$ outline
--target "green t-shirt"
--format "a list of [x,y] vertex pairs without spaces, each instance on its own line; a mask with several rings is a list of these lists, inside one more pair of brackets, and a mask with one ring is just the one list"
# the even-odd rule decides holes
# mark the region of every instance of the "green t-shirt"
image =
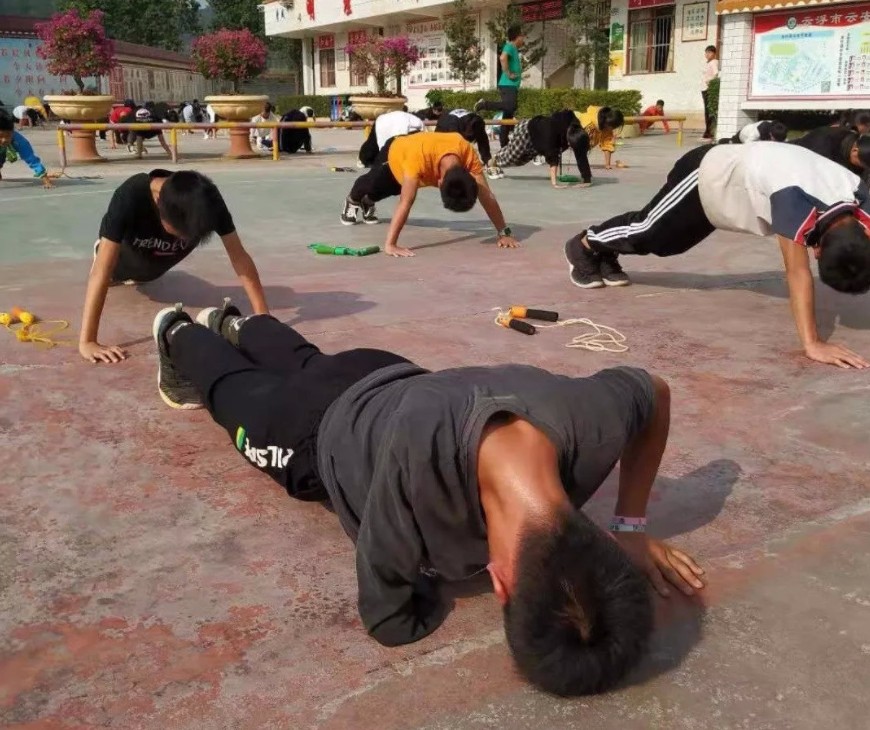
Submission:
[[515,75],[515,78],[510,78],[503,70],[498,84],[502,86],[512,86],[519,87],[521,83],[521,62],[519,52],[516,46],[512,42],[507,42],[504,46],[502,52],[508,56],[508,68],[511,73]]

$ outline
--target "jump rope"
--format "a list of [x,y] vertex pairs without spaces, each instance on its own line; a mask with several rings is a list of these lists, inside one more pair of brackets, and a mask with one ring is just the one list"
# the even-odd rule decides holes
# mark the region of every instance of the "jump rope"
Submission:
[[10,312],[0,312],[0,325],[11,331],[19,342],[39,344],[51,348],[57,345],[72,345],[71,341],[53,339],[56,335],[69,327],[69,322],[65,320],[40,320],[33,314],[18,307],[14,307]]
[[[494,322],[498,325],[528,335],[535,335],[538,330],[581,325],[588,328],[588,331],[578,334],[565,344],[566,349],[583,349],[594,352],[608,352],[621,353],[629,350],[626,340],[626,336],[614,328],[596,323],[587,318],[574,318],[559,320],[559,314],[553,311],[533,309],[522,306],[512,306],[508,309],[494,308],[497,312]],[[527,319],[550,323],[533,325],[525,321]]]

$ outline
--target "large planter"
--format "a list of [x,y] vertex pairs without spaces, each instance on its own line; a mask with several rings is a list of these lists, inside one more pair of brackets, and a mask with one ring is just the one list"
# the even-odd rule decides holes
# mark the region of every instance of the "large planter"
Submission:
[[[100,122],[106,122],[115,97],[108,95],[84,96],[48,95],[42,99],[50,105],[52,112],[59,118],[75,123]],[[67,159],[72,162],[106,162],[105,158],[98,154],[96,147],[96,132],[84,130],[71,131],[72,145]]]
[[403,96],[388,97],[368,96],[350,96],[349,101],[352,106],[354,111],[366,120],[374,120],[382,114],[403,109],[407,102],[407,98]]
[[[217,115],[224,120],[238,122],[249,122],[251,118],[262,112],[264,104],[270,99],[265,95],[217,95],[205,97],[204,102],[211,105]],[[230,129],[230,150],[223,157],[237,159],[257,157],[260,156],[253,151],[250,145],[250,133],[248,129]]]

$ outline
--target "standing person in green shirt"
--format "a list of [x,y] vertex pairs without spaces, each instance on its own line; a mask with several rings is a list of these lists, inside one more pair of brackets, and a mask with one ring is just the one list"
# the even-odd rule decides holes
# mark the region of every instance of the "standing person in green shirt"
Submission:
[[[500,55],[501,72],[498,84],[498,89],[501,97],[499,102],[491,102],[481,99],[474,105],[474,111],[501,111],[504,119],[514,119],[518,103],[518,92],[522,78],[522,70],[519,50],[524,44],[524,34],[521,24],[514,24],[508,30],[508,41],[504,46]],[[501,125],[499,132],[500,145],[504,148],[507,144],[509,135],[512,129],[511,125]]]

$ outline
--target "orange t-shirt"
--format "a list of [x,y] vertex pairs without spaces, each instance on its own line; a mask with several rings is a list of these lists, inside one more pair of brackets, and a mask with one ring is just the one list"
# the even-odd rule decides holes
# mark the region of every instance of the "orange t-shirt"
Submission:
[[482,175],[483,166],[473,147],[459,133],[420,132],[393,138],[388,155],[388,167],[400,184],[407,177],[416,177],[422,187],[437,186],[439,178],[439,163],[444,156],[452,154],[459,157],[461,165],[473,175]]

